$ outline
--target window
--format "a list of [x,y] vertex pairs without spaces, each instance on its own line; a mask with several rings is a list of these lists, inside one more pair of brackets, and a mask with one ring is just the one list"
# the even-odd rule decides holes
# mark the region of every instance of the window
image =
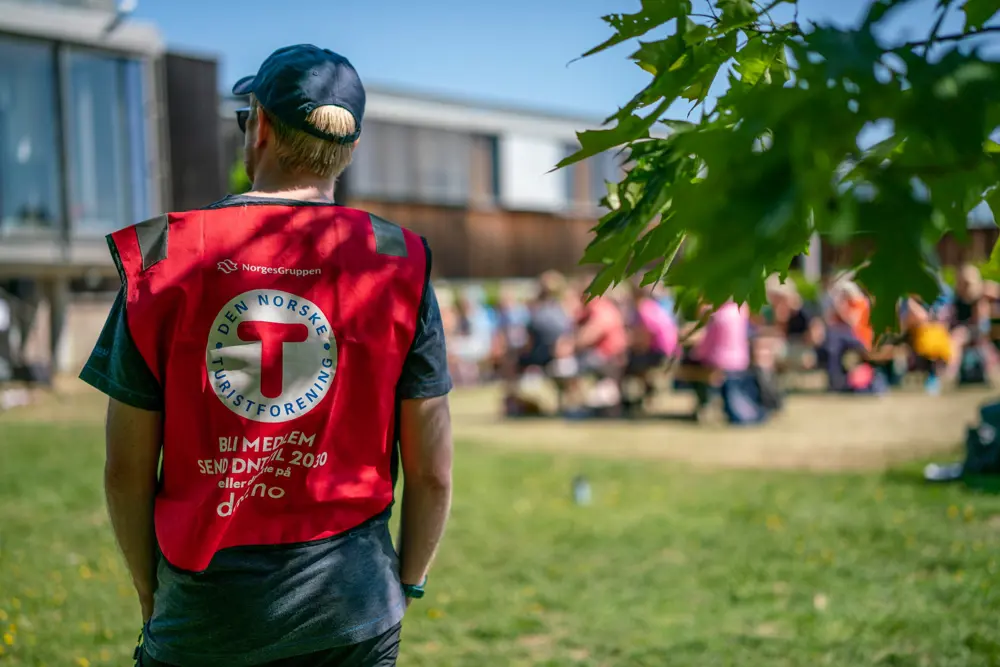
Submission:
[[486,145],[485,150],[487,150],[489,155],[490,171],[489,193],[492,202],[498,200],[501,192],[500,171],[500,162],[499,139],[497,136],[489,136],[481,138]]
[[482,207],[489,208],[495,206],[498,200],[500,184],[499,173],[498,137],[493,135],[475,135],[471,137],[472,156],[469,177],[470,205],[474,207]]
[[474,136],[468,134],[433,128],[411,126],[370,120],[365,123],[361,141],[355,155],[349,174],[351,192],[354,197],[462,205],[468,202],[470,195],[470,173],[472,169]]
[[53,48],[44,44],[0,39],[0,235],[39,232],[48,233],[60,229],[62,216],[61,171]]
[[417,197],[424,200],[446,203],[463,203],[468,200],[470,187],[469,176],[472,166],[472,147],[469,135],[423,127],[413,129],[413,140],[415,145],[416,167],[415,177]]
[[74,233],[78,235],[104,235],[148,216],[147,186],[147,166],[145,162],[144,117],[141,63],[83,51],[70,51],[67,58],[67,120],[69,146],[71,210]]
[[149,192],[150,178],[147,156],[145,98],[143,63],[133,60],[123,61],[123,73],[124,95],[122,101],[124,105],[128,131],[127,143],[129,150],[128,165],[130,176],[131,198],[131,219],[126,224],[143,220],[150,216]]
[[564,157],[564,142],[546,137],[529,134],[507,133],[501,138],[500,153],[502,206],[510,210],[544,212],[550,213],[565,210],[570,203],[567,199],[566,176],[562,171],[552,171],[553,167]]
[[[579,196],[577,181],[579,176],[580,163],[574,163],[560,169],[564,177],[565,197],[566,202],[571,206],[577,203]],[[574,143],[565,143],[563,147],[564,158],[572,155],[579,150],[579,146]]]
[[605,152],[595,155],[590,161],[590,167],[591,185],[590,198],[595,205],[608,195],[606,182],[619,182],[624,175],[621,165],[621,158],[614,152]]

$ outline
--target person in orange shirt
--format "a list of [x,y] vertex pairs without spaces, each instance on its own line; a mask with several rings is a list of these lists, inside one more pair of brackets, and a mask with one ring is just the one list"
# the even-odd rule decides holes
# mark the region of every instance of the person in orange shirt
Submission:
[[842,279],[831,288],[830,303],[824,337],[818,349],[821,364],[826,367],[830,390],[839,392],[864,393],[878,392],[880,388],[874,368],[868,362],[873,343],[873,332],[870,322],[870,303],[860,288],[850,280]]
[[871,303],[859,286],[854,282],[845,280],[834,287],[834,296],[833,303],[839,317],[849,325],[856,338],[864,345],[866,350],[871,351],[874,337],[870,320],[871,314]]

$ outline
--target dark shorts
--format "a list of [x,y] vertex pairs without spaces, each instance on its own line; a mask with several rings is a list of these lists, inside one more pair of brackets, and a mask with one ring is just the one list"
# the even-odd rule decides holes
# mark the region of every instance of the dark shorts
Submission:
[[537,367],[544,369],[555,359],[550,348],[541,346],[537,346],[518,356],[518,369],[522,372],[528,368]]
[[[255,667],[395,667],[399,651],[401,625],[397,625],[383,634],[361,643],[334,648],[316,653],[288,658],[263,664]],[[186,667],[183,665],[170,665],[154,660],[143,650],[139,656],[136,667]]]
[[625,372],[625,376],[643,375],[663,364],[666,358],[665,354],[659,351],[653,350],[649,350],[644,352],[630,352]]

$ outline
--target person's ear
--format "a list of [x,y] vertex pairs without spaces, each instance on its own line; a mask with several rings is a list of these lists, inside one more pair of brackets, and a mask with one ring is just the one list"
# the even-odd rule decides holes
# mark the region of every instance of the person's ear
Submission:
[[262,108],[258,107],[256,116],[257,120],[257,130],[256,134],[255,147],[260,148],[264,146],[269,139],[272,132],[272,128],[268,117],[266,113],[264,113]]

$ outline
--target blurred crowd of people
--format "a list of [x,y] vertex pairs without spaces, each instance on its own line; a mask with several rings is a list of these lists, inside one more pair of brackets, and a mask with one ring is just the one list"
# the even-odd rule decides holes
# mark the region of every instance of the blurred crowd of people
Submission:
[[[627,283],[592,301],[585,296],[590,276],[567,277],[548,271],[534,281],[505,283],[491,299],[481,285],[437,287],[453,378],[459,386],[498,381],[504,386],[505,412],[511,416],[536,414],[545,410],[535,398],[554,387],[558,412],[571,416],[635,414],[644,410],[660,391],[670,386],[694,393],[696,417],[720,402],[730,422],[759,422],[781,407],[788,378],[809,375],[828,391],[879,395],[908,378],[918,377],[930,394],[948,385],[986,383],[1000,365],[1000,285],[983,279],[976,266],[966,265],[957,270],[954,289],[941,281],[938,298],[928,303],[913,295],[898,304],[900,334],[877,341],[870,319],[871,299],[849,275],[828,275],[805,297],[791,280],[782,282],[774,275],[767,282],[767,305],[757,315],[732,302],[717,309],[683,299],[659,285],[644,289]],[[22,400],[23,389],[9,385],[11,381],[33,382],[45,375],[23,360],[24,337],[17,333],[29,327],[34,311],[11,291],[0,285],[0,410]],[[675,296],[684,303],[675,308]]]
[[686,320],[678,313],[670,290],[625,285],[589,301],[585,292],[589,277],[567,278],[553,271],[542,275],[529,293],[513,285],[503,286],[491,305],[480,287],[438,290],[453,376],[459,385],[501,380],[505,388],[505,411],[512,416],[537,413],[541,408],[524,399],[524,388],[548,381],[556,387],[560,411],[569,414],[619,414],[639,411],[663,384],[656,381],[668,372],[675,388],[691,389],[697,397],[696,415],[714,402],[723,404],[730,421],[761,421],[781,407],[782,375],[805,370],[824,376],[827,391],[878,394],[901,382],[908,373],[921,372],[928,392],[937,393],[944,384],[986,382],[999,361],[991,324],[1000,318],[1000,286],[983,280],[975,265],[961,267],[953,290],[942,281],[939,298],[928,304],[914,296],[899,303],[900,335],[876,342],[870,318],[872,300],[850,276],[825,276],[814,299],[804,299],[793,282],[772,277],[767,284],[767,305],[758,315],[732,302],[713,310],[706,304],[696,304]]

